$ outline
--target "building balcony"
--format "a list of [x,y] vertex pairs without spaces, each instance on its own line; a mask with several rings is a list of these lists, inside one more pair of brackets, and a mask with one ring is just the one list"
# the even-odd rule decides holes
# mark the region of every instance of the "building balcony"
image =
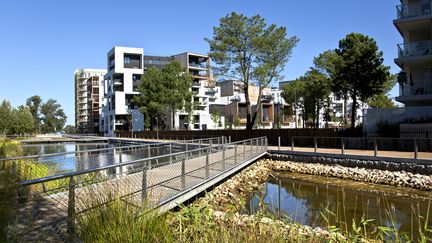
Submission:
[[402,44],[398,44],[398,58],[395,59],[396,64],[397,64],[402,67],[404,62],[409,61],[411,64],[424,62],[426,61],[430,61],[432,58],[432,41],[428,40],[424,41],[419,41]]
[[193,81],[192,83],[192,87],[200,87],[201,85],[202,84],[198,81]]
[[205,63],[197,63],[191,62],[193,63],[189,63],[189,68],[203,69],[207,69],[207,64]]
[[432,11],[431,13],[432,8],[431,7],[432,1],[422,1],[424,2],[413,3],[400,5],[396,6],[397,14],[397,20],[402,20],[421,17],[431,15]]
[[398,44],[398,57],[401,58],[405,57],[422,56],[432,55],[432,41],[428,40],[426,41],[419,41],[402,44]]
[[426,80],[424,81],[416,81],[415,80],[414,85],[410,86],[411,85],[406,85],[400,86],[399,94],[401,94],[395,99],[398,101],[408,106],[421,105],[431,105],[432,103],[432,80]]

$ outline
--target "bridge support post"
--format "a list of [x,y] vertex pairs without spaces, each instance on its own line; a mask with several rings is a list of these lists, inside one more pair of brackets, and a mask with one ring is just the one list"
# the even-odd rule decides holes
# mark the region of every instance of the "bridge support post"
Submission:
[[142,181],[142,193],[141,198],[142,196],[142,201],[146,200],[147,194],[147,169],[148,169],[146,165],[143,170]]
[[209,178],[209,154],[211,151],[212,150],[207,150],[206,157],[206,168],[205,166],[206,170],[205,169],[206,173],[205,171],[206,174],[206,178]]
[[68,201],[67,216],[68,214],[67,227],[68,237],[70,237],[70,241],[73,242],[75,238],[75,218],[76,214],[75,209],[75,181],[73,176],[71,176],[70,178],[69,176],[68,195]]
[[181,186],[182,190],[185,189],[185,160],[183,157],[182,161],[181,170]]

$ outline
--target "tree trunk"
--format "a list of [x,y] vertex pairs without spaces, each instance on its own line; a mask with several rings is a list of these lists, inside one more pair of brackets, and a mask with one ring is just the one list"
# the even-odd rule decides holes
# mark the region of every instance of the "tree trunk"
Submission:
[[251,130],[253,126],[251,116],[251,106],[250,102],[249,97],[248,83],[243,81],[244,85],[243,87],[245,96],[246,104],[246,130]]
[[352,96],[353,103],[352,104],[352,111],[351,115],[352,113],[351,122],[351,129],[354,129],[355,125],[356,115],[357,102],[356,97],[356,92],[354,92],[354,94]]
[[344,127],[346,128],[348,123],[347,110],[347,100],[348,98],[345,94],[344,96],[344,113],[343,117]]

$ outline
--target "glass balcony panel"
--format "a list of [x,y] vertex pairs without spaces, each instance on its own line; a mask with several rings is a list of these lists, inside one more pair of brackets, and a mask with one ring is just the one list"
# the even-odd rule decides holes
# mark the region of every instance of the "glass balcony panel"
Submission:
[[432,41],[419,41],[415,42],[412,42],[398,45],[398,53],[399,58],[402,57],[420,56],[431,55],[432,53]]
[[426,15],[430,15],[431,13],[432,8],[431,7],[432,1],[423,1],[423,2],[400,5],[396,6],[397,10],[397,19],[402,19]]

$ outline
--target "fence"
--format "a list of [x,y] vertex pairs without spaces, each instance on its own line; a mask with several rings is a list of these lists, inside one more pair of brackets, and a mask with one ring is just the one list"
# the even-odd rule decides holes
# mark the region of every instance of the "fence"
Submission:
[[286,143],[290,142],[291,137],[295,136],[312,137],[337,137],[339,134],[339,130],[331,128],[325,129],[318,129],[301,128],[297,129],[264,129],[242,130],[204,130],[198,131],[184,130],[162,131],[150,131],[136,132],[116,131],[116,136],[134,138],[157,139],[155,138],[164,139],[195,139],[213,137],[231,137],[231,141],[239,141],[252,138],[264,136],[268,138],[269,145],[275,146],[279,143],[277,139],[280,135],[282,142]]
[[181,140],[176,142],[162,143],[152,143],[133,145],[119,146],[104,148],[76,151],[26,156],[4,158],[0,159],[0,163],[10,162],[15,170],[23,164],[31,165],[31,169],[25,175],[27,179],[34,179],[42,177],[50,176],[62,173],[76,171],[81,171],[119,163],[123,161],[134,160],[140,158],[150,157],[170,153],[185,151],[199,147],[202,144],[221,144],[228,138],[222,137],[214,137],[216,138],[189,140]]
[[289,142],[278,137],[278,150],[285,150],[309,152],[316,152],[342,154],[365,155],[371,156],[412,158],[417,159],[432,159],[432,139],[393,138],[379,138],[357,137],[300,137],[292,136]]
[[[160,206],[176,198],[184,192],[198,187],[240,165],[244,162],[263,154],[267,149],[267,139],[263,137],[228,143],[224,138],[220,144],[214,144],[212,138],[206,143],[201,142],[189,143],[186,151],[154,155],[150,157],[117,163],[84,170],[64,173],[37,179],[22,181],[20,185],[20,208],[25,209],[21,214],[32,215],[31,221],[22,224],[22,231],[30,241],[35,235],[53,232],[61,238],[73,235],[75,228],[75,222],[77,215],[86,213],[100,206],[111,202],[113,194],[125,202],[138,207],[143,205]],[[169,151],[172,147],[172,142],[159,145]],[[188,148],[193,145],[192,149]]]

